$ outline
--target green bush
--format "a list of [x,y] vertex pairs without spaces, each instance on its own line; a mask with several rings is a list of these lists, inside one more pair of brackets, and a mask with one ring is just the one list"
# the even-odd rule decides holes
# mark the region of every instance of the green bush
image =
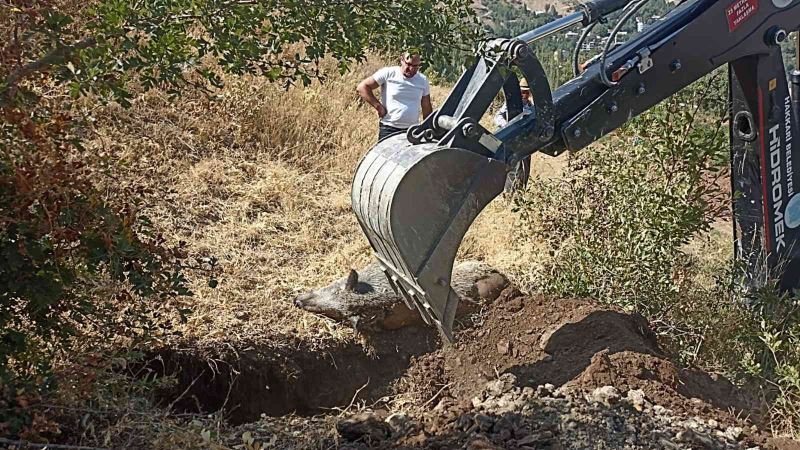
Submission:
[[693,236],[708,229],[713,220],[728,206],[723,193],[716,181],[728,155],[727,134],[722,122],[724,110],[709,111],[709,105],[725,105],[722,77],[719,73],[667,100],[592,148],[571,156],[563,178],[535,179],[525,194],[516,198],[516,208],[521,212],[522,226],[532,240],[546,242],[551,255],[542,271],[532,275],[537,288],[554,294],[588,296],[636,310],[654,312],[666,307],[670,298],[681,290],[679,272],[686,259],[681,249]]
[[750,295],[746,300],[737,304],[740,317],[739,326],[730,342],[734,347],[735,360],[731,366],[738,368],[740,378],[747,381],[756,382],[763,390],[770,404],[769,415],[773,431],[800,436],[800,297],[786,293],[779,293],[774,286],[768,286]]
[[145,297],[164,300],[189,293],[182,271],[186,258],[179,250],[168,247],[146,219],[138,214],[135,198],[120,203],[96,189],[96,182],[101,176],[89,153],[83,150],[73,138],[72,122],[54,117],[40,105],[32,116],[13,109],[6,109],[0,133],[0,394],[0,433],[15,435],[31,425],[31,417],[20,412],[20,403],[25,404],[54,387],[50,378],[50,367],[55,355],[66,349],[82,328],[92,328],[130,335],[140,333],[147,325],[142,316]]

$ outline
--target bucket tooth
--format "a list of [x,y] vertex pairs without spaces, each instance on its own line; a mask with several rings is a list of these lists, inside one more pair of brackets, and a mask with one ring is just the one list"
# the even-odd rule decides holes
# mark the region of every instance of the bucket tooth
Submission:
[[415,293],[413,289],[408,289],[407,293],[412,302],[416,307],[424,321],[427,325],[431,325],[431,323],[434,319],[433,318],[432,311],[426,308],[424,304],[420,302]]
[[399,294],[402,289],[402,287],[399,280],[397,276],[392,274],[387,270],[385,272],[390,284],[390,285],[393,289],[395,293]]
[[459,299],[449,284],[456,252],[468,228],[483,208],[503,190],[508,167],[495,159],[462,149],[441,147],[434,143],[410,144],[404,135],[397,135],[380,142],[365,155],[356,171],[353,183],[352,198],[353,209],[393,288],[401,295],[408,306],[414,305],[428,322],[433,321],[449,340],[452,335],[452,326]]

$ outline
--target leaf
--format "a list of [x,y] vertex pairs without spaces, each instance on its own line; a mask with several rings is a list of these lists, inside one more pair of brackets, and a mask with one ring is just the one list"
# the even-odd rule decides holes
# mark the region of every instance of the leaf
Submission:
[[242,435],[242,440],[245,444],[250,445],[254,442],[254,439],[249,431],[245,431]]

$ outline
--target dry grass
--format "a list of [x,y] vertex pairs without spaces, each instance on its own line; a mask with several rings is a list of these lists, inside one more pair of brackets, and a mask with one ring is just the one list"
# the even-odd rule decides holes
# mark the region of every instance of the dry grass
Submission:
[[[217,256],[224,271],[217,288],[212,290],[200,278],[194,285],[195,296],[188,303],[194,312],[182,330],[187,340],[200,347],[221,342],[252,341],[278,341],[287,336],[316,340],[354,338],[348,328],[297,309],[290,302],[298,293],[327,284],[343,275],[348,267],[360,267],[368,262],[371,252],[350,209],[349,190],[354,168],[361,157],[375,141],[378,127],[374,111],[359,100],[354,88],[358,81],[379,67],[380,61],[371,61],[350,74],[307,87],[281,88],[256,79],[233,79],[214,103],[198,92],[173,102],[160,92],[144,93],[131,110],[109,107],[97,112],[99,134],[93,143],[121,162],[127,170],[118,174],[118,181],[146,188],[147,202],[144,213],[153,219],[173,243],[184,241],[191,253]],[[482,259],[508,270],[518,258],[504,230],[513,230],[514,217],[503,199],[489,206],[466,238],[460,255],[465,258]],[[448,87],[432,87],[433,105],[441,104],[448,92]]]

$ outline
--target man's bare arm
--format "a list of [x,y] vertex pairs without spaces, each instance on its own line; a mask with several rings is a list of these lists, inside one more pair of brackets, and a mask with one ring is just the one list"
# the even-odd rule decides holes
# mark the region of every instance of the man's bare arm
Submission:
[[356,90],[361,98],[376,110],[379,118],[381,118],[386,115],[387,111],[383,104],[375,97],[373,90],[378,88],[379,84],[370,76],[361,81],[358,85]]
[[427,95],[422,97],[421,101],[421,105],[423,117],[423,121],[429,115],[432,113],[432,106],[431,102],[430,95]]

